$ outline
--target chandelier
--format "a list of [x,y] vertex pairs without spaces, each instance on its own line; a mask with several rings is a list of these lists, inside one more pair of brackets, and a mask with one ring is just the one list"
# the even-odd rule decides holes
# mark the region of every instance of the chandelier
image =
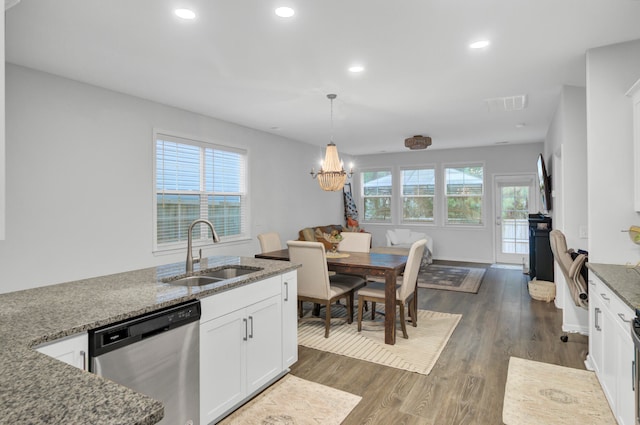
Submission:
[[330,142],[327,146],[324,160],[321,164],[320,169],[317,173],[313,167],[310,173],[313,179],[317,179],[322,190],[327,191],[338,191],[342,189],[345,183],[347,178],[353,176],[353,169],[348,173],[345,172],[343,164],[339,157],[337,148],[333,141],[333,100],[338,96],[335,94],[328,94],[327,97],[331,103],[331,135]]

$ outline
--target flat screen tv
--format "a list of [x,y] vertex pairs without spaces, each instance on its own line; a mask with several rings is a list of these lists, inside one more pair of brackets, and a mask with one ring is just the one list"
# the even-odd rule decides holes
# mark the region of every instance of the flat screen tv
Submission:
[[547,212],[551,210],[551,182],[550,177],[547,173],[545,164],[544,159],[541,153],[538,158],[537,165],[539,185],[543,208]]

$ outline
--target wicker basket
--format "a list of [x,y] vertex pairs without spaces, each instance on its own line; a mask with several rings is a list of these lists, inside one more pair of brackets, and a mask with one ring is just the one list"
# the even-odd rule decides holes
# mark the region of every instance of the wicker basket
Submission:
[[555,299],[556,291],[556,287],[554,282],[539,280],[534,279],[528,283],[528,287],[530,295],[533,299],[547,302],[551,302]]

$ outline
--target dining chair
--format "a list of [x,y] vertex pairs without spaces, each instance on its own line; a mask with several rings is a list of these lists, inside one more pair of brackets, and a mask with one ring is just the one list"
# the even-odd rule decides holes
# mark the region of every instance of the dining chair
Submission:
[[353,323],[353,302],[355,290],[363,286],[365,282],[362,278],[350,275],[335,274],[329,277],[325,248],[321,242],[297,241],[288,241],[289,254],[291,262],[303,265],[298,271],[298,306],[300,318],[303,314],[303,302],[307,301],[325,306],[325,339],[330,335],[331,305],[334,301],[345,298],[347,311],[347,323]]
[[[417,289],[417,281],[421,260],[427,243],[426,239],[422,239],[413,243],[410,249],[405,268],[404,274],[398,277],[398,282],[396,286],[396,304],[400,311],[400,321],[404,339],[408,338],[405,320],[405,304],[408,304],[409,312],[413,326],[417,327],[417,320],[416,301],[415,293]],[[375,312],[376,302],[385,302],[385,284],[382,282],[373,282],[369,281],[366,287],[359,289],[357,293],[358,299],[358,333],[362,328],[363,303],[369,300],[372,304],[371,313],[373,320],[375,317]],[[391,312],[386,312],[386,314],[391,314]]]
[[342,232],[341,235],[343,239],[339,243],[337,247],[338,251],[358,252],[362,252],[366,253],[370,252],[371,242],[372,237],[371,233],[361,232]]
[[281,240],[279,234],[276,232],[270,232],[266,233],[260,234],[257,237],[260,243],[261,253],[269,252],[279,250],[283,249],[282,248]]

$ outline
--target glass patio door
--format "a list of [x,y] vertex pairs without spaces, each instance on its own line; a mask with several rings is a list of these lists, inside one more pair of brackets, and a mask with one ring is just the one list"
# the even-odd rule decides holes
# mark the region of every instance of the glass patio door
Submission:
[[502,178],[496,181],[496,223],[496,261],[500,263],[523,264],[528,268],[529,242],[528,215],[530,210],[531,197],[534,192],[533,178],[521,177],[517,180],[510,178]]

